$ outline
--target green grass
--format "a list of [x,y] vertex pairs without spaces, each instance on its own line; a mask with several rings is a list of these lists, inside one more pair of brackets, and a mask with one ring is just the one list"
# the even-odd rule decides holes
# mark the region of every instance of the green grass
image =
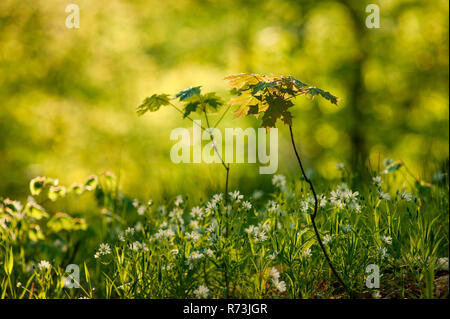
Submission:
[[[163,203],[135,199],[119,192],[119,182],[114,175],[107,173],[71,187],[56,186],[58,181],[45,178],[34,179],[30,184],[31,196],[23,203],[6,199],[0,199],[0,292],[2,298],[312,298],[349,298],[349,294],[333,275],[317,242],[310,220],[314,202],[306,182],[294,177],[275,176],[273,193],[240,195],[239,191],[219,195],[202,202],[191,203],[187,196],[179,196]],[[332,263],[354,296],[358,298],[425,298],[448,297],[448,278],[446,294],[436,295],[436,279],[448,274],[449,224],[448,171],[432,184],[411,180],[400,172],[405,169],[400,166],[385,172],[372,172],[365,177],[357,179],[349,172],[342,170],[342,178],[333,182],[315,179],[316,188],[321,197],[316,223]],[[64,283],[68,264],[77,264],[80,270],[79,288],[65,288]],[[366,288],[366,266],[376,264],[380,271],[380,289]],[[96,213],[79,211],[79,202],[87,203]],[[381,180],[372,180],[379,175]]]

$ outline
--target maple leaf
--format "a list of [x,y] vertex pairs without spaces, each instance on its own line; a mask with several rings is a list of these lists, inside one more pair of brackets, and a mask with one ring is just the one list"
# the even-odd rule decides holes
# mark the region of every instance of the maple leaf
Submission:
[[180,101],[186,100],[190,98],[195,95],[200,95],[201,91],[201,86],[196,86],[198,87],[190,87],[183,90],[179,92],[174,96],[177,98],[179,98]]
[[200,94],[193,95],[186,100],[186,105],[185,105],[183,117],[185,118],[189,116],[193,112],[200,111],[204,112],[208,110],[208,109],[212,109],[217,110],[217,108],[224,104],[221,98],[217,96],[214,92],[213,92],[202,95]]
[[286,100],[282,98],[269,96],[265,99],[267,99],[268,108],[266,109],[262,118],[262,123],[261,125],[267,129],[271,127],[275,127],[277,119],[281,119],[285,124],[292,125],[292,115],[288,109],[294,105],[291,100]]
[[144,99],[143,103],[139,106],[137,108],[137,114],[140,116],[144,115],[147,112],[154,112],[158,110],[162,106],[171,104],[170,103],[170,95],[168,94],[154,94],[150,97],[148,97]]
[[292,125],[292,115],[288,109],[294,105],[290,99],[300,95],[309,95],[314,98],[317,94],[335,104],[337,104],[337,98],[329,92],[320,89],[309,85],[289,75],[273,76],[269,76],[257,74],[252,74],[240,73],[242,74],[232,75],[225,77],[232,88],[232,94],[238,95],[229,100],[228,104],[239,106],[235,112],[235,118],[243,116],[254,115],[257,119],[260,114],[265,113],[262,117],[262,126],[267,128],[276,126],[275,125],[278,118],[288,125]]

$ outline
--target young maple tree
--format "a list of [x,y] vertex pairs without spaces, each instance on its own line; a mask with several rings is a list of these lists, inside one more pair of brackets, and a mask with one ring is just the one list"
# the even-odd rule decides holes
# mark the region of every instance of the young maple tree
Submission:
[[309,185],[314,198],[314,210],[311,215],[311,222],[320,247],[333,273],[346,290],[350,292],[344,282],[335,269],[327,253],[317,228],[315,220],[318,212],[318,202],[317,195],[312,182],[306,174],[298,152],[296,147],[292,129],[292,115],[289,109],[295,104],[291,100],[298,96],[309,96],[313,98],[319,95],[334,104],[337,104],[337,97],[324,90],[309,85],[291,76],[269,76],[258,74],[254,74],[240,73],[242,74],[232,75],[225,77],[232,89],[232,92],[235,96],[230,99],[229,104],[239,106],[235,112],[235,117],[247,116],[251,115],[262,120],[261,125],[267,129],[276,126],[276,121],[279,119],[289,126],[290,134],[292,145],[304,179]]
[[[215,124],[211,126],[208,115],[209,111],[217,111],[223,104],[223,100],[213,92],[202,94],[200,85],[195,87],[190,87],[179,92],[172,98],[169,94],[153,94],[152,96],[145,98],[142,104],[137,107],[137,113],[140,117],[148,112],[156,112],[163,106],[169,105],[171,106],[183,115],[183,117],[188,119],[200,127],[204,131],[208,132],[215,152],[219,158],[223,167],[226,171],[225,194],[226,201],[228,197],[228,186],[230,166],[225,163],[221,156],[221,152],[217,149],[211,129],[216,128],[223,118],[228,109],[223,114]],[[204,115],[207,125],[206,127],[195,122],[189,115],[194,112],[201,114],[199,115]],[[170,101],[177,98],[183,105],[183,110]]]

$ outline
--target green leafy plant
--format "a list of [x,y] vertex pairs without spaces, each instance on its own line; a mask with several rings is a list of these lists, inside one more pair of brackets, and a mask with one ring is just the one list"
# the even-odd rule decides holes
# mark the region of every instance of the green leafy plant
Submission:
[[[208,115],[211,111],[217,111],[223,104],[223,100],[213,92],[202,94],[200,85],[194,87],[190,87],[180,91],[172,99],[169,94],[153,94],[152,96],[145,98],[142,104],[137,107],[137,113],[140,117],[148,112],[156,112],[163,106],[169,105],[182,114],[183,118],[187,118],[208,133],[213,144],[215,152],[219,158],[226,172],[225,194],[225,198],[228,199],[228,187],[230,164],[225,163],[218,149],[217,149],[211,129],[216,128],[230,108],[226,110],[215,124],[211,125]],[[191,113],[197,113],[205,117],[205,119],[207,126],[200,125],[191,118]],[[172,100],[177,100],[182,104],[182,108],[179,107],[172,102]]]
[[236,96],[230,100],[229,104],[239,106],[235,113],[235,117],[254,115],[257,119],[261,117],[261,126],[267,129],[276,126],[277,120],[281,120],[285,124],[289,126],[291,140],[293,149],[300,167],[304,180],[308,183],[314,198],[314,210],[311,216],[311,222],[320,247],[333,273],[346,290],[351,293],[331,262],[320,235],[315,222],[318,210],[318,198],[313,184],[306,174],[295,143],[292,127],[292,115],[289,109],[294,106],[292,99],[298,96],[309,96],[313,98],[318,95],[334,104],[337,104],[337,97],[328,92],[313,86],[307,84],[291,76],[269,76],[258,74],[254,74],[240,73],[242,74],[232,75],[225,77],[232,89],[232,93]]

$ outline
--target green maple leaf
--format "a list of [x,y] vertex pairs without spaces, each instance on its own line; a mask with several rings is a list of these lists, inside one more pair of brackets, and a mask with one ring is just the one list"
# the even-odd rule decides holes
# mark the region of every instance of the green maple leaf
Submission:
[[187,99],[184,111],[183,117],[185,118],[189,116],[192,112],[201,111],[205,111],[211,109],[217,110],[223,103],[222,99],[214,94],[216,93],[211,92],[203,95],[199,94],[194,95]]
[[237,95],[228,102],[229,104],[239,106],[235,112],[235,117],[253,115],[258,118],[260,114],[264,114],[262,117],[262,126],[267,128],[274,127],[278,119],[282,120],[285,124],[292,125],[292,115],[288,109],[294,105],[290,99],[300,95],[309,95],[313,98],[318,95],[328,100],[333,104],[337,104],[337,97],[328,92],[309,85],[291,76],[269,76],[257,74],[252,74],[240,73],[242,74],[232,75],[225,77],[232,89],[231,93]]
[[137,108],[137,112],[139,116],[143,115],[147,112],[154,112],[158,110],[162,106],[171,104],[170,103],[170,96],[167,94],[154,94],[150,97],[148,97],[144,99],[143,103],[139,106]]
[[196,95],[200,95],[201,91],[201,86],[196,86],[198,87],[190,87],[179,92],[174,96],[177,98],[179,98],[180,101],[183,101],[188,99]]
[[310,87],[307,89],[307,93],[311,95],[313,97],[317,95],[319,95],[328,100],[332,103],[335,104],[337,104],[337,99],[335,96],[328,92],[315,87]]
[[195,101],[191,101],[186,104],[184,110],[183,118],[185,118],[189,116],[192,112],[196,112],[198,107],[199,107],[201,103],[199,102],[201,101],[197,100]]
[[282,98],[269,96],[267,99],[268,108],[264,112],[262,119],[262,123],[261,125],[267,129],[271,127],[275,127],[277,119],[281,119],[285,124],[292,125],[292,115],[288,109],[294,105],[291,100],[286,100]]

